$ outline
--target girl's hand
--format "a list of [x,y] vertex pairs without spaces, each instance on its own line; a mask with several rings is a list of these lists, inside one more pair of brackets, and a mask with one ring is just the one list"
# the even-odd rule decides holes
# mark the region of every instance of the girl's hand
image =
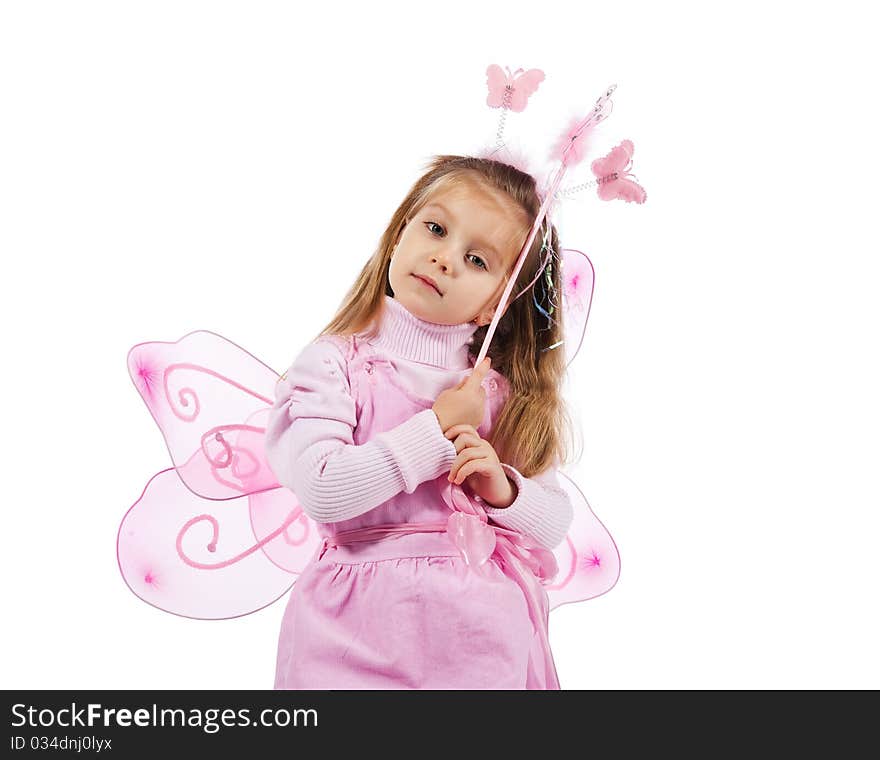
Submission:
[[460,424],[449,428],[444,434],[449,439],[453,440],[458,455],[450,470],[449,481],[459,484],[466,480],[472,491],[478,495],[492,507],[503,508],[510,506],[517,494],[515,486],[504,471],[494,449],[489,442],[481,438],[472,425]]
[[444,433],[453,426],[461,424],[479,426],[484,418],[484,413],[486,394],[481,384],[490,368],[491,358],[487,356],[471,373],[463,378],[456,387],[444,390],[437,397],[433,406],[433,410]]

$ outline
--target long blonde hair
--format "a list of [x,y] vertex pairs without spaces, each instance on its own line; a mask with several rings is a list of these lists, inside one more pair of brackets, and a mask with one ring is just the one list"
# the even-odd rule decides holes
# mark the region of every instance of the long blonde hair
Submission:
[[[492,367],[506,378],[511,390],[488,438],[500,460],[514,466],[524,477],[531,477],[552,466],[561,466],[572,461],[572,421],[560,392],[565,369],[565,349],[561,346],[551,350],[542,350],[563,340],[559,298],[548,330],[547,318],[534,307],[532,290],[545,312],[551,308],[545,281],[546,271],[528,292],[510,302],[498,325],[488,352]],[[453,188],[482,189],[525,212],[519,247],[524,243],[541,204],[533,176],[502,162],[472,156],[438,155],[430,158],[424,174],[417,180],[391,217],[377,248],[342,301],[338,311],[320,335],[362,335],[375,338],[386,295],[393,296],[388,277],[391,254],[407,222],[441,189]],[[514,298],[536,276],[542,257],[542,235],[539,229],[510,295]],[[487,324],[476,329],[470,351],[473,363],[489,328]],[[552,292],[561,293],[560,268],[556,257],[552,269]],[[549,243],[556,253],[560,250],[556,231],[551,223]]]

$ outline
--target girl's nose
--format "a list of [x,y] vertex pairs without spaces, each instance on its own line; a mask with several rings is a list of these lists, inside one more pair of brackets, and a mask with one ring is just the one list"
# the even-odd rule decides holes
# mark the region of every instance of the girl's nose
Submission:
[[449,264],[452,260],[452,254],[444,249],[434,254],[434,260],[446,269],[449,269]]

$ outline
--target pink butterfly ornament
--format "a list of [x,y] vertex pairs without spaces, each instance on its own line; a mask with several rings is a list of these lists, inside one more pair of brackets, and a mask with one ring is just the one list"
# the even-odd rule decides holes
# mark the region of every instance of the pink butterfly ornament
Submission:
[[600,199],[607,200],[621,199],[627,202],[644,203],[647,197],[645,189],[633,179],[627,179],[632,175],[630,171],[632,158],[634,151],[634,146],[631,140],[624,140],[615,147],[604,157],[593,161],[590,168],[599,181],[597,191]]
[[507,74],[496,64],[491,64],[486,69],[488,91],[487,104],[491,107],[496,108],[501,107],[516,112],[521,112],[525,109],[529,98],[536,90],[545,77],[544,71],[537,69],[526,70],[520,68],[511,74],[509,67],[505,67]]

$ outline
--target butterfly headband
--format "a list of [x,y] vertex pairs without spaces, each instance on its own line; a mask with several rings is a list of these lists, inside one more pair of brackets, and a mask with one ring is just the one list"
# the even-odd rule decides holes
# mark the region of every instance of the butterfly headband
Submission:
[[[570,123],[550,149],[550,159],[557,164],[546,176],[537,176],[528,170],[525,156],[514,154],[504,143],[503,134],[508,111],[522,112],[546,75],[539,69],[504,71],[495,63],[486,69],[488,91],[487,106],[501,109],[495,147],[480,152],[480,157],[500,161],[534,177],[542,203],[517,260],[487,332],[475,364],[479,364],[486,355],[498,323],[506,307],[511,291],[533,242],[546,217],[548,223],[543,227],[541,252],[545,254],[538,272],[525,288],[510,301],[515,300],[528,290],[543,272],[551,307],[546,311],[532,294],[536,308],[547,317],[549,325],[554,313],[558,313],[552,278],[552,257],[554,252],[550,243],[551,209],[554,203],[569,198],[584,189],[597,185],[599,198],[606,201],[618,199],[641,204],[646,200],[646,191],[631,176],[632,156],[635,149],[631,140],[624,140],[603,157],[593,161],[590,167],[596,179],[560,190],[560,184],[569,169],[582,162],[588,151],[588,139],[594,127],[610,115],[613,105],[611,97],[617,86],[612,85],[598,98],[589,114]],[[559,347],[560,342],[543,350]],[[498,157],[503,150],[505,158]]]

